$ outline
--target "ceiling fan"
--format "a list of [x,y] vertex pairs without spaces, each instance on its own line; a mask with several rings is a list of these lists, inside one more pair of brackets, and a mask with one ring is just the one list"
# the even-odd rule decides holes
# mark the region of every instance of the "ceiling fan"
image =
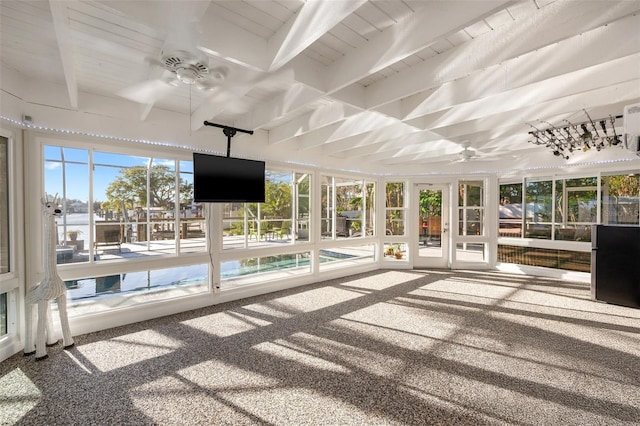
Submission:
[[462,145],[463,149],[456,154],[458,158],[452,161],[452,163],[462,162],[477,161],[495,161],[499,155],[496,153],[486,153],[479,150],[471,147],[469,142],[465,141]]
[[187,50],[177,50],[167,51],[163,50],[159,59],[148,58],[146,62],[153,66],[158,67],[164,71],[160,77],[147,80],[122,89],[117,94],[122,97],[140,103],[153,103],[171,94],[174,89],[182,85],[190,86],[202,91],[209,91],[216,87],[221,87],[229,75],[230,67],[220,64],[211,67],[207,56],[194,54]]

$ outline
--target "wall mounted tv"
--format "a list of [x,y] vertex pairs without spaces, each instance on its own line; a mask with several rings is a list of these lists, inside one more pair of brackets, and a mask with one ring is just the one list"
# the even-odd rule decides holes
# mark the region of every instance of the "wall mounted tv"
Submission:
[[193,157],[194,183],[194,202],[265,202],[265,162],[253,160],[211,155],[194,152]]

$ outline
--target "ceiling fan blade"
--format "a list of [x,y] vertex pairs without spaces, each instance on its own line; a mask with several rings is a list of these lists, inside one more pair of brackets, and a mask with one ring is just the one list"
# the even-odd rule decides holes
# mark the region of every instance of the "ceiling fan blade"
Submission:
[[254,85],[267,90],[272,90],[283,89],[289,87],[294,81],[294,77],[295,77],[293,69],[282,69],[274,73],[269,73],[257,78],[254,82]]
[[175,86],[163,79],[155,79],[142,82],[128,87],[117,92],[117,95],[135,102],[146,104],[149,103],[154,103],[170,94],[170,93],[175,87]]

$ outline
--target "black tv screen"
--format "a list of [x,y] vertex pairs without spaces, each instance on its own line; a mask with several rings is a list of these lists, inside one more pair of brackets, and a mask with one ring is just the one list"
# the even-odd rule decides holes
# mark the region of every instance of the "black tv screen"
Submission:
[[193,158],[194,182],[194,202],[265,202],[265,162],[253,160],[194,153]]

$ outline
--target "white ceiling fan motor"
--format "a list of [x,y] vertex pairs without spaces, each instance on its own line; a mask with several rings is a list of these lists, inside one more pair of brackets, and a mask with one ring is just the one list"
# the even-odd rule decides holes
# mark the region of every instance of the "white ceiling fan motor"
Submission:
[[161,60],[164,68],[176,74],[177,79],[181,82],[188,85],[192,85],[201,80],[207,78],[209,75],[209,68],[205,62],[185,51],[175,51],[166,54],[163,52]]

